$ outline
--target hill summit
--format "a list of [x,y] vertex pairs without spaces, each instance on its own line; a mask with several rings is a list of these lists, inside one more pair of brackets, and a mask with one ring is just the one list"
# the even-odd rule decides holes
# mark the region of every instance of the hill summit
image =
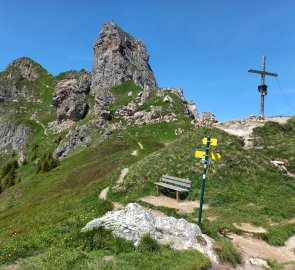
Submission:
[[98,38],[94,44],[93,67],[92,74],[93,72],[93,77],[91,87],[91,91],[98,94],[100,90],[110,87],[113,87],[129,80],[132,80],[139,87],[148,92],[145,95],[147,98],[149,91],[157,88],[157,84],[152,70],[149,64],[149,56],[146,47],[142,41],[134,38],[129,34],[125,32],[117,25],[113,22],[106,22],[103,27]]

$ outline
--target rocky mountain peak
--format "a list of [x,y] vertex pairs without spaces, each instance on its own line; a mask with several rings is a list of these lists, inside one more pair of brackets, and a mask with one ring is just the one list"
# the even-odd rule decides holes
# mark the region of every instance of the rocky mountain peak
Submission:
[[25,79],[29,80],[30,81],[37,79],[40,75],[37,68],[37,63],[36,63],[31,59],[27,57],[22,57],[20,58],[13,61],[13,62],[9,64],[5,70],[5,71],[9,71],[12,68],[16,68],[20,71],[20,75]]
[[143,88],[145,93],[142,98],[147,98],[151,90],[157,88],[157,84],[153,72],[150,67],[149,62],[149,57],[145,45],[139,40],[134,38],[129,34],[125,32],[117,25],[113,22],[106,22],[103,27],[100,34],[93,47],[94,51],[93,62],[93,76],[91,90],[94,93],[98,93],[106,88],[115,86],[129,80],[133,80],[137,86]]
[[27,57],[23,57],[13,61],[13,62],[8,65],[4,71],[0,73],[0,102],[12,100],[20,96],[31,99],[31,93],[26,85],[25,81],[33,81],[39,77],[43,75],[50,74],[42,66]]

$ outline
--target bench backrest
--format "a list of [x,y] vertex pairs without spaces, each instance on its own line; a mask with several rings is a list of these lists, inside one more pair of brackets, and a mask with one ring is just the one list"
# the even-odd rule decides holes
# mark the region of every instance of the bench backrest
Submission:
[[162,175],[161,180],[163,182],[171,184],[182,187],[189,188],[191,187],[191,180],[189,179],[185,179],[172,176],[164,175]]

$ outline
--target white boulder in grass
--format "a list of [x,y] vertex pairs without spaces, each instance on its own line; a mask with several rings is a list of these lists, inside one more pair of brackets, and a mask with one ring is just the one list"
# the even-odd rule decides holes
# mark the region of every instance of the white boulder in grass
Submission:
[[148,233],[161,244],[168,244],[170,247],[181,250],[188,249],[195,249],[207,255],[213,262],[217,262],[218,258],[213,249],[213,239],[202,233],[198,225],[188,222],[184,219],[177,219],[173,217],[155,217],[152,213],[136,203],[130,203],[122,210],[114,211],[110,211],[100,218],[95,219],[86,224],[82,231],[83,232],[102,226],[113,231],[115,235],[134,242],[134,245],[137,246],[142,236]]

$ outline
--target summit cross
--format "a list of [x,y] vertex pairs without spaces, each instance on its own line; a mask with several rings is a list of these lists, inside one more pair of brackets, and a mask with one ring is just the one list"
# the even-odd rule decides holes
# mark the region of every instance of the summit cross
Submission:
[[264,118],[264,96],[267,95],[267,86],[265,83],[265,75],[277,77],[279,75],[276,73],[267,72],[265,71],[266,61],[266,56],[263,55],[262,60],[262,68],[261,72],[260,70],[249,69],[248,72],[251,73],[261,74],[261,85],[258,86],[258,90],[261,94],[260,111],[260,116]]

